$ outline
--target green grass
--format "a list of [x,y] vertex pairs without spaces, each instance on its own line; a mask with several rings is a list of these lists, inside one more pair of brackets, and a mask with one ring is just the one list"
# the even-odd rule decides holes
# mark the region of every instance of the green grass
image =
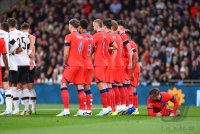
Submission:
[[[140,115],[138,116],[131,115],[110,117],[112,116],[98,117],[93,116],[91,117],[72,117],[74,116],[66,117],[55,117],[55,115],[59,113],[62,108],[62,105],[37,105],[38,112],[37,110],[37,115],[32,115],[27,117],[17,116],[9,116],[11,117],[0,116],[0,134],[135,134],[133,133],[142,134],[169,134],[167,133],[174,134],[200,134],[200,107],[192,107],[194,106],[189,107],[179,108],[182,110],[187,109],[183,116],[180,118],[176,118],[164,117],[166,118],[149,117],[147,116],[146,107],[141,105],[140,110]],[[71,105],[71,115],[76,114],[77,105]],[[99,112],[99,109],[95,109],[93,113],[95,114]],[[4,110],[5,106],[0,105],[0,110]],[[97,104],[94,108],[101,108]],[[53,110],[43,110],[45,109],[55,109]]]

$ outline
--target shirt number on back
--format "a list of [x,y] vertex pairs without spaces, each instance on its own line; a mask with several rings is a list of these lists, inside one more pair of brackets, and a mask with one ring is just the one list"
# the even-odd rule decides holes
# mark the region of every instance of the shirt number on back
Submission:
[[81,41],[78,47],[78,52],[81,53],[82,51],[82,43]]
[[104,55],[105,47],[106,42],[103,42],[102,47],[103,49],[102,50]]
[[92,45],[93,44],[89,44],[88,47],[88,51],[87,56],[90,56],[91,55]]

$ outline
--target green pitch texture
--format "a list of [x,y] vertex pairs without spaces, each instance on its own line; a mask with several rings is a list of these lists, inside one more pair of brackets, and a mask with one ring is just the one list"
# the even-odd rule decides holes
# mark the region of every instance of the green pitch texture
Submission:
[[[148,117],[147,115],[146,106],[140,106],[140,115],[111,116],[99,117],[91,116],[93,117],[73,117],[77,110],[77,105],[71,105],[71,117],[56,117],[55,115],[59,113],[63,106],[61,105],[37,105],[38,112],[37,110],[37,115],[33,115],[25,117],[23,116],[9,116],[11,117],[4,116],[0,116],[0,134],[200,134],[200,107],[193,107],[195,106],[187,107],[183,107],[179,108],[185,113],[182,117],[176,118],[167,117],[163,118],[153,117]],[[95,105],[93,113],[94,115],[100,111],[100,105]],[[0,111],[4,110],[5,106],[0,104]]]

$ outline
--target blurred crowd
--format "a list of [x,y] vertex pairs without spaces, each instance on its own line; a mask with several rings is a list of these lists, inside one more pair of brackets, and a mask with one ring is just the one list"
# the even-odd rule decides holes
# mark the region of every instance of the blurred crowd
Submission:
[[195,80],[200,79],[200,4],[195,0],[27,0],[17,5],[11,10],[7,11],[1,15],[1,21],[5,21],[6,18],[13,17],[17,19],[19,25],[25,22],[31,23],[31,33],[37,37],[36,44],[36,55],[37,77],[37,82],[42,83],[59,83],[61,80],[63,68],[63,47],[65,35],[69,33],[67,23],[71,18],[88,19],[90,23],[88,30],[93,34],[92,21],[96,18],[112,18],[117,20],[121,19],[127,21],[127,28],[133,32],[132,36],[133,40],[137,43],[139,51],[139,59],[141,66],[140,82],[145,85],[153,84],[167,84],[170,80],[175,79],[180,80],[193,79]]

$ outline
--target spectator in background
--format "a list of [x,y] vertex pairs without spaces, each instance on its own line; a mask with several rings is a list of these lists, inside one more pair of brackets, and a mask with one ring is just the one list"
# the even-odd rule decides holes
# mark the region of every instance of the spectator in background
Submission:
[[45,76],[44,72],[43,71],[40,75],[40,77],[37,81],[37,83],[44,83],[42,84],[47,83],[48,83],[48,80]]
[[200,25],[200,11],[198,2],[193,0],[188,1],[182,0],[171,1],[165,0],[159,0],[155,1],[149,0],[134,0],[136,1],[128,0],[84,0],[72,1],[64,0],[60,1],[52,0],[46,0],[42,1],[36,0],[28,0],[32,2],[23,3],[22,2],[12,9],[2,14],[1,15],[1,21],[5,21],[7,18],[12,17],[17,18],[19,24],[26,22],[30,23],[31,27],[31,31],[36,37],[36,65],[40,77],[47,80],[52,78],[55,71],[59,78],[63,68],[62,64],[64,38],[69,32],[67,22],[72,18],[83,19],[87,19],[90,23],[88,30],[93,33],[92,22],[94,18],[110,18],[119,20],[120,19],[126,20],[128,24],[127,28],[133,31],[133,38],[137,45],[138,43],[139,59],[142,73],[140,77],[142,82],[150,85],[153,81],[159,83],[163,84],[163,81],[174,79],[181,79],[180,69],[185,68],[185,75],[184,79],[200,79],[200,71],[196,73],[200,68],[200,31],[199,33]]
[[122,7],[122,4],[118,1],[120,0],[113,0],[113,1],[110,5],[110,11],[113,13],[117,14],[121,11]]

